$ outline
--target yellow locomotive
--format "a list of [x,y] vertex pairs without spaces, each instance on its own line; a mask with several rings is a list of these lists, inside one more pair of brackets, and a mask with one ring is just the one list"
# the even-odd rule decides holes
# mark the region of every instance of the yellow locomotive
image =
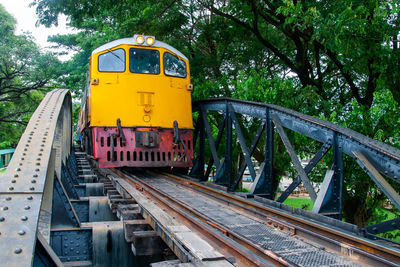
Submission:
[[105,44],[93,51],[90,60],[86,86],[82,100],[79,125],[82,144],[88,153],[98,160],[99,167],[120,167],[124,166],[141,167],[163,167],[167,166],[189,168],[192,164],[191,159],[193,155],[192,130],[193,130],[191,103],[191,92],[193,87],[190,82],[190,72],[188,59],[178,50],[167,44],[157,40],[152,36],[136,35],[132,38],[119,39]]

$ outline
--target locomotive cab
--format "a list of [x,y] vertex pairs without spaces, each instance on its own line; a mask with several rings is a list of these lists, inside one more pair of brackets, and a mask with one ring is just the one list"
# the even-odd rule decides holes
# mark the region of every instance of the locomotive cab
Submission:
[[151,36],[136,35],[132,38],[120,39],[106,44],[94,50],[90,58],[88,82],[83,101],[81,115],[81,135],[86,147],[98,161],[100,167],[120,167],[124,166],[141,167],[190,167],[192,163],[193,150],[192,137],[192,121],[190,71],[188,59],[180,52],[167,44],[156,40]]

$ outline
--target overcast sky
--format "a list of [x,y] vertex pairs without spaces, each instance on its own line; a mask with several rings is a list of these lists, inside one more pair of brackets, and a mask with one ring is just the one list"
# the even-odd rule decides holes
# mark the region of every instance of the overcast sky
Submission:
[[[49,35],[72,33],[73,31],[71,28],[66,26],[66,17],[64,16],[59,17],[59,26],[55,27],[47,28],[43,26],[35,27],[37,16],[35,11],[35,7],[29,7],[29,4],[34,1],[30,0],[0,0],[0,4],[4,6],[8,13],[10,13],[17,21],[17,28],[16,33],[19,34],[23,32],[30,32],[35,39],[37,44],[43,49],[48,50],[48,47],[53,44],[46,42]],[[64,56],[60,59],[66,59]]]

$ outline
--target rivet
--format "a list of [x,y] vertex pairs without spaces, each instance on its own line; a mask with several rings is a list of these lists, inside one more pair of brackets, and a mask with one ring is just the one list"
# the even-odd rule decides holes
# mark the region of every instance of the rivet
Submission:
[[24,163],[19,163],[19,166],[22,166],[23,164]]
[[18,174],[14,174],[14,177],[19,177],[19,175]]
[[34,198],[32,196],[28,196],[27,198],[28,200],[32,200]]
[[36,189],[33,187],[28,188],[33,191],[34,190]]
[[[32,141],[30,140],[28,140],[27,143],[29,143]],[[26,146],[30,146],[27,144],[26,144]]]
[[16,183],[16,181],[17,180],[13,179],[12,178],[11,183]]
[[5,205],[2,209],[3,211],[8,210],[8,207],[6,206]]
[[40,151],[43,151],[43,148],[41,148]]
[[35,164],[38,166],[40,166],[40,163],[38,162]]
[[4,217],[0,217],[0,222],[2,222],[6,219]]
[[32,179],[34,180],[31,180],[31,183],[36,183],[36,180]]
[[25,233],[25,231],[23,230],[21,230],[17,233],[20,235],[24,235]]
[[15,254],[20,254],[22,251],[22,249],[20,248],[16,248],[14,251]]
[[25,206],[24,208],[25,210],[29,210],[30,208],[30,206]]
[[36,168],[35,171],[37,171],[37,172],[41,170],[38,168]]
[[27,151],[27,148],[24,148],[24,151]]
[[9,197],[6,197],[5,200],[7,201],[9,201],[13,198]]
[[40,158],[35,159],[38,161],[39,161],[42,159]]
[[19,168],[16,168],[16,171],[21,171],[21,168],[17,167]]
[[42,153],[39,153],[38,156],[42,156]]
[[26,216],[22,216],[21,219],[23,221],[27,221],[28,219],[28,217]]
[[24,157],[21,157],[20,160],[24,160]]
[[44,144],[41,144],[42,147],[44,147]]
[[21,154],[24,156],[27,154],[25,153]]
[[35,177],[35,178],[39,176],[36,174],[34,174],[33,177]]
[[14,187],[10,186],[8,189],[12,191],[13,189],[14,191]]
[[27,147],[29,147],[29,144],[24,145]]

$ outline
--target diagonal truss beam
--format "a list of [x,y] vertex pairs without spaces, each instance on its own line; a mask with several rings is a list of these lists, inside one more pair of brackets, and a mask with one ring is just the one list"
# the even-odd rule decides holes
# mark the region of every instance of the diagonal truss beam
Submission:
[[233,106],[230,103],[228,106],[228,110],[232,119],[233,123],[235,127],[236,133],[239,140],[239,143],[241,147],[243,154],[244,158],[250,173],[253,181],[255,180],[256,176],[256,175],[253,164],[252,164],[249,150],[246,145],[244,137],[239,123],[234,110]]
[[384,193],[393,203],[399,210],[400,208],[400,197],[399,195],[393,188],[384,178],[368,159],[367,159],[361,151],[355,151],[352,153],[356,156],[357,162],[372,179]]
[[[320,160],[324,157],[331,147],[331,141],[329,138],[322,146],[318,152],[317,152],[304,169],[305,173],[308,174],[312,171],[313,168],[317,165]],[[277,201],[282,203],[283,202],[284,202],[297,186],[301,184],[301,177],[298,175],[296,178],[281,195],[278,199]]]
[[[219,126],[219,129],[217,137],[215,141],[215,147],[217,151],[218,149],[224,132],[225,126],[226,117],[224,117],[224,118],[221,122]],[[211,172],[212,166],[214,164],[214,160],[213,157],[212,157],[209,162],[206,172],[205,177],[208,178]],[[223,165],[223,162],[222,163]],[[218,171],[218,168],[217,169]]]
[[272,118],[276,128],[289,154],[291,158],[293,164],[309,194],[309,195],[314,203],[317,197],[317,196],[311,183],[297,156],[297,155],[292,146],[282,126],[282,124],[279,118],[276,114],[272,114]]
[[[250,147],[249,154],[250,152],[250,156],[253,154],[257,146],[260,139],[265,128],[265,123],[263,120],[262,122],[258,129]],[[237,187],[239,183],[239,182],[243,175],[246,167],[247,167],[247,164],[245,160],[241,165],[239,171],[235,180],[231,188],[232,191],[234,191]]]
[[216,145],[214,141],[210,125],[208,121],[207,115],[203,108],[201,108],[200,112],[201,112],[204,126],[205,126],[206,131],[211,152],[213,160],[217,170],[220,168],[220,160],[219,160],[216,148]]

